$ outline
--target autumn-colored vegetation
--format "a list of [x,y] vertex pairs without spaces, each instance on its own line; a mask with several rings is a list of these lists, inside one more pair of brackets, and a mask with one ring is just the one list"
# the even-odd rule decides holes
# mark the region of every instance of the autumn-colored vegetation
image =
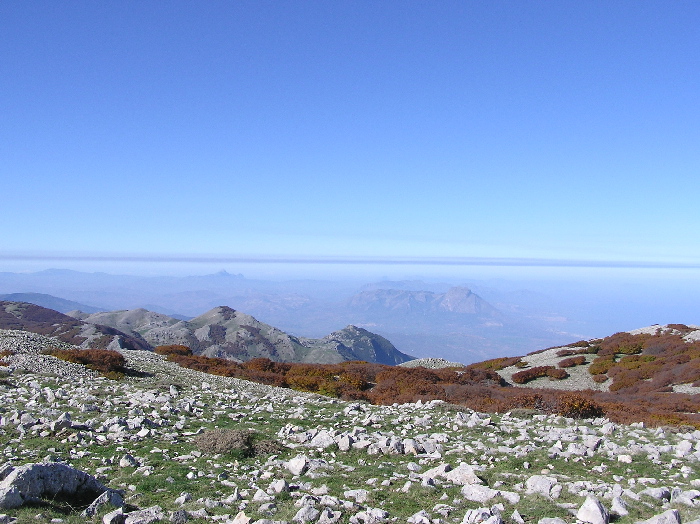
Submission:
[[119,378],[126,371],[125,367],[126,361],[122,354],[116,351],[101,349],[71,349],[67,350],[55,349],[49,353],[53,356],[62,360],[83,365],[90,369],[97,371],[110,378]]
[[498,371],[507,367],[513,366],[517,366],[522,362],[521,357],[503,357],[484,361],[479,363],[468,366],[472,369],[478,369]]
[[560,368],[568,368],[577,366],[582,365],[586,363],[586,358],[583,356],[572,357],[563,359],[564,360],[559,361],[558,366]]
[[4,358],[13,354],[13,352],[9,350],[3,350],[1,351],[0,352],[0,366],[7,366],[9,365],[7,361],[3,360]]
[[582,341],[574,345],[576,349],[561,350],[556,356],[567,357],[554,366],[540,366],[522,370],[512,375],[515,383],[525,377],[524,383],[536,377],[564,378],[567,374],[565,368],[586,363],[585,354],[596,355],[588,369],[596,382],[610,383],[610,392],[588,390],[575,392],[542,388],[530,389],[507,387],[495,371],[510,366],[522,367],[528,364],[517,357],[496,359],[457,369],[402,368],[364,362],[348,362],[332,365],[278,363],[261,358],[242,363],[193,355],[183,346],[170,346],[156,351],[183,366],[225,376],[232,376],[273,385],[318,393],[349,400],[365,400],[379,405],[437,399],[484,412],[503,412],[517,409],[534,410],[543,413],[556,413],[570,417],[591,417],[604,416],[618,423],[644,422],[650,425],[690,425],[700,428],[700,396],[673,392],[671,384],[700,383],[700,342],[683,340],[681,335],[691,329],[681,325],[672,328],[682,334],[660,330],[656,335],[633,335],[622,333],[589,342]]
[[154,348],[154,352],[161,355],[175,355],[188,356],[192,355],[192,351],[189,347],[182,345],[162,345]]
[[536,367],[530,368],[517,372],[512,375],[512,381],[517,384],[523,384],[542,377],[550,377],[550,379],[559,380],[566,378],[569,376],[567,372],[562,369],[558,369],[553,366],[538,366]]
[[627,393],[662,392],[672,392],[672,384],[700,384],[700,341],[684,341],[682,334],[691,330],[686,325],[676,324],[664,330],[659,329],[656,334],[644,334],[632,335],[628,333],[618,333],[601,340],[597,345],[597,354],[589,368],[591,375],[604,376],[604,380],[611,379],[610,392],[623,390]]

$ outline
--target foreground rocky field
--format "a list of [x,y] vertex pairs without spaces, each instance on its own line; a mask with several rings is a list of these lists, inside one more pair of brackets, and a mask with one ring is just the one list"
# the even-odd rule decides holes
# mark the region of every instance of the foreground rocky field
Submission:
[[[655,518],[660,522],[690,522],[700,517],[700,432],[690,428],[651,428],[617,425],[604,419],[578,420],[523,411],[489,416],[439,402],[381,406],[346,402],[183,369],[148,351],[124,351],[131,374],[121,381],[109,380],[83,368],[40,353],[57,344],[53,339],[22,332],[0,332],[0,349],[15,353],[5,358],[7,374],[0,382],[0,451],[4,456],[0,476],[0,508],[7,499],[24,502],[16,508],[5,506],[0,522],[171,522],[200,521],[268,524],[272,521],[305,524],[408,522],[412,524],[532,523],[553,524],[557,522],[623,523]],[[74,495],[62,496],[50,491],[51,480],[76,470],[85,473]],[[94,491],[80,492],[80,485],[109,487],[103,504],[92,505],[89,516],[81,514],[94,500]]]

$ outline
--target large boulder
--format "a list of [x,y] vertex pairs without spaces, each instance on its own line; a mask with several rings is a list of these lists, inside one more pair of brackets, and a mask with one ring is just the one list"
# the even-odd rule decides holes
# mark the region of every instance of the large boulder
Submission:
[[7,509],[17,508],[28,502],[37,501],[46,498],[62,497],[83,498],[95,498],[109,490],[93,476],[62,463],[51,462],[24,465],[13,469],[0,483],[0,508]]

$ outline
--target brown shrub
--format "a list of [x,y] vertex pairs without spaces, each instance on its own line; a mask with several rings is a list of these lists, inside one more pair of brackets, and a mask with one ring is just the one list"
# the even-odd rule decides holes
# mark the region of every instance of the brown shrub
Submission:
[[270,439],[264,439],[260,440],[253,440],[252,447],[253,455],[258,456],[263,455],[278,454],[282,452],[287,449],[285,446],[276,440]]
[[550,371],[557,369],[552,366],[538,366],[517,372],[512,375],[512,379],[514,383],[519,384],[524,384],[538,378],[548,376]]
[[5,356],[6,357],[14,354],[15,353],[9,350],[4,350],[0,351],[0,366],[7,366],[10,364],[9,363],[3,360]]
[[598,374],[592,376],[593,381],[597,383],[602,383],[608,380],[609,377],[605,374]]
[[569,377],[569,374],[563,369],[552,368],[552,369],[547,370],[547,376],[554,380],[561,380]]
[[597,352],[597,348],[594,352],[595,347],[587,347],[582,348],[578,349],[567,349],[556,352],[556,356],[561,357],[571,356],[578,355],[589,354]]
[[589,365],[588,371],[591,375],[595,375],[606,374],[615,363],[614,357],[608,356],[599,356]]
[[252,455],[252,433],[248,431],[235,430],[229,429],[216,429],[212,430],[208,430],[196,436],[194,440],[195,446],[203,452],[210,453],[219,454],[235,452],[244,456],[248,456]]
[[496,371],[501,370],[507,367],[514,366],[521,362],[521,357],[502,357],[484,361],[479,363],[471,364],[466,368],[470,369],[474,369],[489,370]]
[[241,364],[241,367],[247,370],[272,373],[280,374],[284,374],[290,370],[291,366],[290,364],[277,362],[273,361],[268,358],[255,358]]
[[154,348],[154,352],[160,355],[175,355],[188,356],[192,355],[192,351],[189,347],[182,345],[161,345]]
[[561,415],[572,418],[592,418],[604,416],[603,408],[589,397],[592,394],[585,395],[581,393],[565,393],[558,400],[558,404],[556,410]]
[[67,350],[57,349],[53,349],[49,354],[62,360],[83,365],[90,369],[97,371],[103,374],[117,374],[124,373],[126,361],[123,355],[117,351],[101,349],[71,349]]
[[568,358],[562,360],[558,363],[558,367],[563,368],[576,367],[574,366],[582,365],[586,363],[586,358],[583,356],[578,356],[574,357]]
[[597,354],[600,356],[612,356],[616,354],[634,354],[641,353],[646,340],[653,336],[645,334],[634,335],[624,332],[620,332],[605,338],[599,343],[600,349]]
[[588,348],[590,344],[588,341],[584,340],[581,340],[572,344],[569,344],[570,347],[575,347]]

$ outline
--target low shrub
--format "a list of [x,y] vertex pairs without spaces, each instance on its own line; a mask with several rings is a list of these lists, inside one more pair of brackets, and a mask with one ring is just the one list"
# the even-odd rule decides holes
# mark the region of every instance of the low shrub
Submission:
[[196,436],[194,440],[194,444],[200,451],[215,454],[229,454],[238,455],[242,457],[252,456],[253,452],[252,441],[252,432],[239,430],[227,429],[212,429],[204,432]]
[[278,441],[273,439],[266,439],[256,440],[253,438],[252,446],[253,454],[256,456],[278,454],[288,449],[282,444]]
[[4,350],[0,351],[0,366],[7,366],[10,364],[2,359],[5,359],[3,358],[14,354],[12,351],[8,350]]
[[120,378],[126,370],[125,366],[126,362],[124,356],[120,353],[116,351],[103,349],[71,349],[67,350],[59,349],[54,349],[49,352],[50,355],[65,361],[83,365],[110,378]]
[[550,370],[557,369],[552,366],[538,366],[517,372],[512,375],[512,379],[514,383],[519,384],[524,384],[533,380],[543,377],[548,376]]
[[610,356],[611,357],[599,357],[595,358],[589,367],[588,370],[591,375],[597,375],[606,374],[615,363],[614,357]]
[[589,354],[594,353],[594,347],[590,347],[586,346],[586,347],[578,349],[567,349],[556,352],[556,356],[560,357],[564,357],[578,355]]
[[583,356],[575,356],[577,357],[572,357],[561,360],[558,364],[558,368],[568,368],[577,366],[582,365],[586,363],[586,358]]
[[501,357],[466,366],[470,369],[477,369],[498,371],[511,366],[517,366],[522,361],[520,357]]
[[597,403],[583,394],[579,393],[568,393],[561,396],[558,400],[558,404],[556,410],[560,415],[572,418],[591,418],[602,417],[604,414],[603,408]]
[[590,344],[588,341],[584,340],[581,340],[579,341],[568,345],[571,347],[575,347],[588,348]]
[[561,380],[569,377],[570,375],[563,369],[552,368],[552,369],[547,370],[547,376],[552,380]]
[[161,345],[154,348],[154,352],[161,355],[172,355],[191,356],[192,352],[190,348],[186,346],[182,345]]
[[599,345],[600,349],[597,355],[604,356],[612,356],[616,354],[636,354],[641,353],[645,343],[652,335],[643,334],[635,335],[625,332],[621,332],[602,339]]

